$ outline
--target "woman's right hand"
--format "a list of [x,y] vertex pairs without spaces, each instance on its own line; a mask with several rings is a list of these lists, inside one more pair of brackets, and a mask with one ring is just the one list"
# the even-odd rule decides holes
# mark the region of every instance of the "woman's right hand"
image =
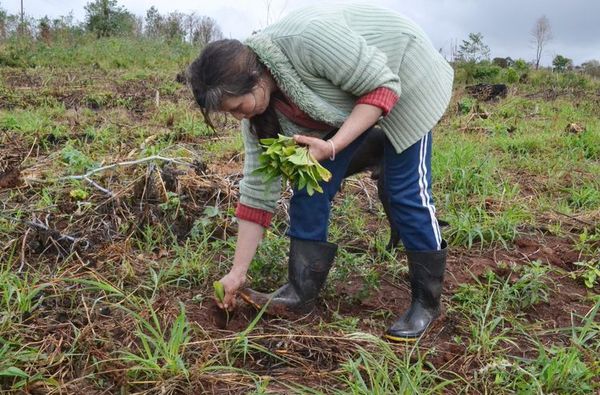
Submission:
[[235,307],[237,291],[245,284],[247,271],[262,237],[264,228],[259,224],[238,218],[239,226],[238,235],[232,268],[228,274],[223,277],[220,281],[223,285],[225,295],[222,303],[217,301],[218,306],[225,309],[230,310]]
[[217,304],[221,309],[231,310],[235,308],[237,291],[245,284],[246,278],[246,274],[236,271],[232,270],[226,275],[221,279],[219,280],[223,285],[225,295],[224,296],[223,303],[221,303],[217,300]]

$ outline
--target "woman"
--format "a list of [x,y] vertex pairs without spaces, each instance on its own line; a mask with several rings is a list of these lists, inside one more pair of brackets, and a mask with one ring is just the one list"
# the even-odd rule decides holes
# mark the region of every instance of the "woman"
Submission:
[[[270,300],[268,309],[273,314],[304,313],[311,311],[333,263],[337,245],[327,242],[330,206],[352,159],[377,123],[385,133],[382,184],[393,227],[398,232],[407,251],[412,297],[411,306],[387,331],[385,336],[392,340],[413,339],[421,335],[440,312],[440,299],[446,259],[446,243],[442,240],[431,195],[431,130],[444,113],[451,96],[453,76],[452,68],[434,48],[421,29],[408,19],[392,11],[367,5],[327,5],[298,10],[241,43],[235,40],[222,40],[208,45],[188,69],[189,82],[194,96],[209,124],[211,111],[228,112],[241,121],[245,148],[244,177],[240,184],[240,200],[236,212],[239,222],[238,238],[231,271],[221,279],[226,293],[222,308],[232,308],[237,292],[247,301],[258,307]],[[294,190],[290,203],[290,223],[289,282],[270,295],[243,288],[248,268],[271,217],[280,194],[280,180],[266,182],[252,171],[258,167],[259,139],[278,134],[293,135],[297,143],[307,145],[311,154],[332,172],[332,180],[322,184],[325,193],[308,196],[305,190]]]

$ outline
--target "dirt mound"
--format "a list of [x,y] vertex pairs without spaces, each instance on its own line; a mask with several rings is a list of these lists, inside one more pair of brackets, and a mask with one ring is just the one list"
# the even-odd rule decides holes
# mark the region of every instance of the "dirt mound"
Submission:
[[0,189],[5,189],[12,188],[16,187],[21,184],[22,180],[21,179],[21,170],[17,167],[10,167],[4,171],[0,171]]

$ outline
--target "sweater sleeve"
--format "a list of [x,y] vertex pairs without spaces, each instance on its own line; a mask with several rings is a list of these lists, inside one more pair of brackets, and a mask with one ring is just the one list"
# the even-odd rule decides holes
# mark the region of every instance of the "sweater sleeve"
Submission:
[[314,20],[302,33],[302,48],[306,62],[305,66],[310,73],[327,79],[343,90],[355,96],[360,97],[383,86],[394,92],[397,96],[401,96],[401,82],[399,76],[388,67],[386,54],[374,46],[368,44],[365,38],[356,33],[341,21],[323,20]]
[[381,108],[384,116],[388,114],[394,106],[398,100],[398,97],[395,92],[385,87],[381,87],[359,98],[356,102],[356,104],[368,104]]
[[238,203],[235,214],[238,219],[241,219],[256,223],[260,225],[265,228],[269,228],[273,214],[273,213],[263,210],[246,206],[242,203]]
[[242,122],[242,132],[245,156],[244,160],[243,177],[240,183],[240,203],[248,207],[267,211],[273,213],[281,193],[281,178],[278,177],[268,182],[264,181],[263,176],[259,174],[255,174],[255,170],[260,167],[259,156],[262,151],[257,137],[251,133],[249,121],[245,118]]

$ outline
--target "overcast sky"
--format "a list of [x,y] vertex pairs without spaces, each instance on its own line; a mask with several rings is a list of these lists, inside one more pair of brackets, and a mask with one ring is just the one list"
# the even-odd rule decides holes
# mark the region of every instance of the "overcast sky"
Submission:
[[[460,43],[472,32],[482,32],[485,43],[490,47],[492,57],[510,57],[531,60],[535,57],[535,48],[530,33],[537,19],[543,15],[549,19],[554,37],[548,44],[542,60],[542,64],[549,65],[556,53],[571,58],[577,64],[593,59],[600,59],[600,0],[370,0],[369,2],[393,9],[410,17],[423,27],[437,48],[442,48],[444,53],[448,54],[452,43]],[[150,6],[155,5],[161,14],[177,10],[186,13],[194,12],[215,18],[226,37],[242,39],[250,35],[252,31],[263,27],[296,8],[306,5],[330,2],[326,0],[199,0],[118,0],[118,4],[137,15],[143,15]],[[89,0],[23,0],[26,14],[37,18],[47,15],[52,18],[67,14],[72,11],[76,20],[83,21],[85,17],[84,6]],[[11,13],[19,13],[20,0],[0,0],[0,7]]]

